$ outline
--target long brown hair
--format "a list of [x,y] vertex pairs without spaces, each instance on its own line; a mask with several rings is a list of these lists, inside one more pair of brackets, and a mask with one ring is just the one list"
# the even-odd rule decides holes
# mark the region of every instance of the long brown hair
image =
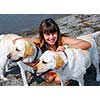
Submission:
[[58,38],[55,44],[56,44],[56,49],[58,46],[58,45],[62,44],[60,43],[61,35],[59,27],[55,21],[53,19],[49,18],[44,20],[43,20],[40,25],[39,29],[40,43],[40,47],[43,51],[47,50],[46,44],[48,43],[45,42],[44,35],[42,34],[47,33],[52,33],[57,32]]

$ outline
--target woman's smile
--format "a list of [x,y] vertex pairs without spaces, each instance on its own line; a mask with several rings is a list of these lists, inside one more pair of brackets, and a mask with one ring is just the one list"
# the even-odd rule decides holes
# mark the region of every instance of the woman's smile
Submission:
[[51,40],[47,42],[49,45],[54,45],[56,41]]
[[57,32],[54,33],[44,34],[44,38],[46,42],[50,45],[54,45],[57,40],[58,36],[57,37]]

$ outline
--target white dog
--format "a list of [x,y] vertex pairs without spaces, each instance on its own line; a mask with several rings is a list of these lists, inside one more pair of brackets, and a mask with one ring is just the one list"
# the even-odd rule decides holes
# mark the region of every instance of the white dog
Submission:
[[[18,66],[19,65],[21,72],[22,77],[23,79],[24,85],[28,85],[27,82],[25,74],[25,70],[26,71],[30,72],[34,74],[34,71],[32,67],[28,65],[31,65],[32,62],[40,57],[42,53],[40,49],[37,47],[36,46],[34,43],[30,43],[30,42],[25,40],[24,38],[22,38],[14,40],[14,46],[13,51],[9,53],[9,57],[11,60],[16,62],[16,60],[17,62]],[[20,60],[21,57],[23,59],[20,61],[17,61],[18,60]]]
[[0,35],[0,78],[4,80],[7,80],[4,76],[3,74],[4,68],[6,65],[8,61],[7,55],[13,50],[13,42],[12,41],[17,38],[21,38],[17,35],[11,34],[9,35]]
[[[23,63],[23,62],[25,62],[20,59],[25,59],[26,62],[31,62],[35,59],[39,57],[41,54],[41,50],[37,48],[36,47],[34,43],[31,44],[30,42],[25,40],[21,37],[17,35],[13,34],[8,34],[4,35],[0,35],[0,78],[4,80],[7,80],[7,78],[5,78],[3,73],[6,65],[6,68],[8,63],[9,63],[8,60],[9,58],[15,61],[16,61],[20,68],[21,73],[24,84],[25,85],[27,85],[27,83],[25,75],[25,71],[28,71],[33,73],[34,75],[34,71],[33,68],[32,68],[28,66]],[[20,60],[22,61],[19,61]]]
[[100,35],[100,31],[93,34],[90,34],[78,37],[78,38],[83,39],[90,42],[92,46],[90,49],[86,50],[77,49],[71,48],[66,45],[65,46],[66,49],[65,52],[60,52],[62,51],[57,52],[49,51],[49,50],[44,52],[40,58],[39,60],[40,60],[38,64],[36,65],[37,69],[37,74],[39,74],[40,76],[40,74],[45,72],[46,71],[51,69],[52,70],[56,72],[57,72],[57,73],[60,77],[62,81],[61,80],[61,85],[64,85],[64,82],[67,80],[73,79],[78,81],[79,83],[79,85],[84,85],[84,81],[83,79],[85,72],[86,74],[86,69],[90,67],[91,63],[92,64],[95,66],[97,74],[96,79],[98,81],[100,80],[99,69],[99,57],[96,43],[94,39],[95,38],[99,35]]

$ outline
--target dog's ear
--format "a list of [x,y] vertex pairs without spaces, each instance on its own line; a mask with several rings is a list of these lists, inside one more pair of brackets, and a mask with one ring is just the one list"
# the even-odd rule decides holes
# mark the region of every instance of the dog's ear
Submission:
[[55,68],[57,69],[62,67],[64,63],[64,62],[60,55],[57,55],[55,61],[56,59],[56,67]]
[[28,57],[26,56],[31,56],[34,52],[34,50],[30,42],[29,41],[25,41],[25,49],[24,58]]

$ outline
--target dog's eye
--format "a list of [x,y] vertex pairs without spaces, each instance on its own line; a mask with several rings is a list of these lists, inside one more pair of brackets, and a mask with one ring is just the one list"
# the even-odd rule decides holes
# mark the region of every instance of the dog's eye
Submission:
[[47,62],[43,61],[42,62],[43,64],[47,64]]
[[16,51],[20,51],[17,47],[16,50]]

